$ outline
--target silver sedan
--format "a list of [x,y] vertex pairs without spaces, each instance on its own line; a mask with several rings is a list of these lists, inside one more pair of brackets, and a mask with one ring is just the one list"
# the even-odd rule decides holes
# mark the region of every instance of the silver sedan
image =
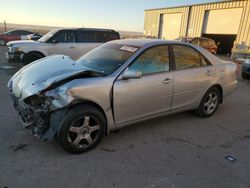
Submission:
[[233,92],[236,86],[236,65],[231,62],[224,62],[199,46],[179,42],[148,39],[141,40],[120,40],[109,42],[98,47],[83,56],[79,60],[75,61],[64,55],[55,55],[38,60],[26,66],[20,70],[10,79],[8,86],[14,105],[20,116],[23,124],[34,136],[47,140],[51,140],[55,137],[65,150],[72,153],[86,152],[96,147],[105,135],[111,131],[127,125],[154,118],[179,112],[193,110],[199,117],[209,117],[213,115],[225,97]]

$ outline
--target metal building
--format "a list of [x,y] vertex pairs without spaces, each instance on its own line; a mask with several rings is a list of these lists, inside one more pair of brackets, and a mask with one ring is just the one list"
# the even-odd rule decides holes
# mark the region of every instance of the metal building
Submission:
[[250,0],[236,0],[234,1],[224,1],[186,6],[155,9],[145,10],[145,19],[144,30],[145,36],[147,36],[169,40],[174,40],[181,36],[188,37],[208,37],[214,39],[217,43],[220,42],[221,46],[221,53],[232,53],[232,58],[236,58],[241,57],[246,58],[250,58]]

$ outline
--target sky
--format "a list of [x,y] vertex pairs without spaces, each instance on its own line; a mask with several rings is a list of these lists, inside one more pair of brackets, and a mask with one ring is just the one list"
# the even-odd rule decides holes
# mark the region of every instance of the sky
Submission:
[[0,0],[0,22],[4,22],[5,19],[7,23],[53,26],[66,27],[82,27],[107,28],[128,31],[136,31],[143,32],[144,18],[144,10],[147,9],[193,4],[211,2],[220,0],[154,0]]

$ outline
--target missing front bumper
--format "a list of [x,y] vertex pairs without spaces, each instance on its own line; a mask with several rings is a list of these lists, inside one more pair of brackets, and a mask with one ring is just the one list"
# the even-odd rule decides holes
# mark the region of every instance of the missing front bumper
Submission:
[[25,53],[17,52],[13,52],[15,53],[10,52],[6,52],[6,57],[9,63],[10,62],[21,62],[23,58],[24,54]]

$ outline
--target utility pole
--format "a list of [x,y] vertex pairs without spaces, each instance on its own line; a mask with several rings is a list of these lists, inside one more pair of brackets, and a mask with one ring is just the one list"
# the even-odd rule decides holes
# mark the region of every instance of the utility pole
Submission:
[[7,31],[6,22],[4,19],[4,25],[5,33]]

